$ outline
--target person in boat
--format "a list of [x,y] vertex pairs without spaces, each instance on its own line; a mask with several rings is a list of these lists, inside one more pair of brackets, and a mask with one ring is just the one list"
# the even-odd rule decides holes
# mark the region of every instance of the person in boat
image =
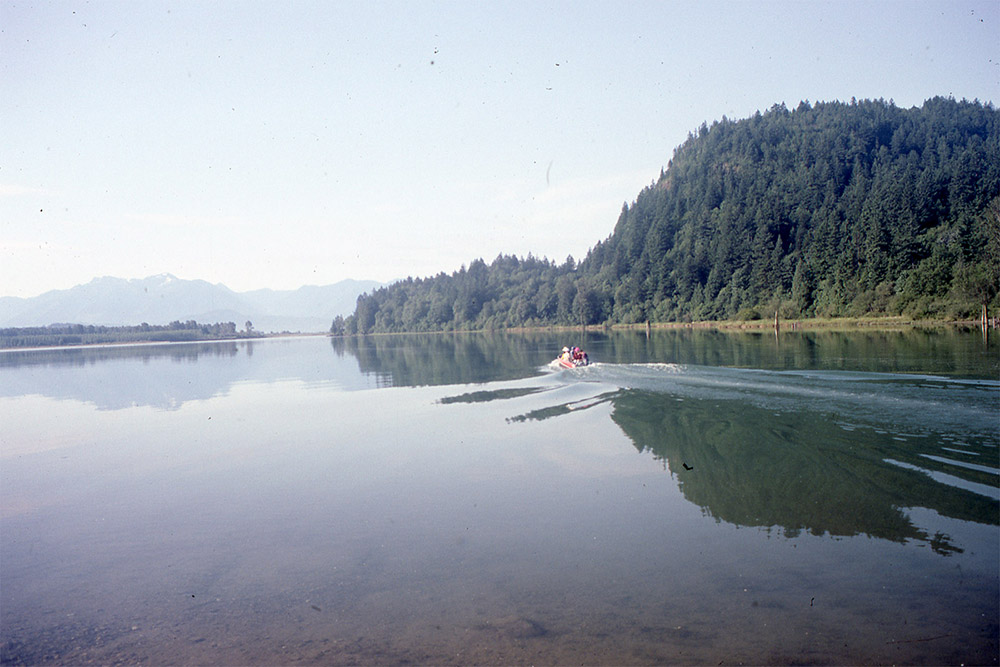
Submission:
[[563,347],[561,353],[558,358],[559,361],[568,365],[581,366],[589,364],[589,356],[578,346],[571,347]]

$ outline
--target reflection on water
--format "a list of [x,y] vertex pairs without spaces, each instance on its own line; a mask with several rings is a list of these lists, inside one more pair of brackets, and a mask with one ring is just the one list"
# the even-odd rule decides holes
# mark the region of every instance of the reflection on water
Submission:
[[515,398],[543,391],[541,387],[525,387],[521,388],[513,388],[494,390],[474,391],[455,396],[444,397],[439,402],[443,404],[456,403],[476,403]]
[[594,360],[609,365],[681,364],[708,367],[734,367],[779,370],[832,370],[858,372],[933,374],[995,380],[1000,377],[1000,344],[995,336],[986,347],[977,332],[952,329],[856,332],[787,332],[778,336],[757,332],[726,332],[703,329],[656,329],[651,336],[635,332],[593,333],[538,332],[518,334],[426,334],[312,339],[313,344],[328,339],[334,355],[317,356],[315,348],[301,345],[302,339],[270,339],[254,341],[104,346],[36,350],[0,350],[0,397],[33,394],[84,401],[112,410],[141,404],[171,410],[187,401],[225,394],[235,382],[270,382],[277,378],[332,384],[344,390],[495,382],[538,375],[565,343],[582,344]]
[[[665,464],[686,498],[717,519],[743,526],[778,527],[790,538],[805,530],[817,535],[848,536],[862,534],[896,541],[921,540],[943,555],[960,550],[945,534],[930,535],[913,525],[904,508],[925,507],[947,517],[993,525],[1000,523],[998,466],[981,465],[982,461],[997,462],[998,434],[996,404],[1000,383],[874,374],[763,373],[743,370],[633,364],[613,367],[603,364],[573,371],[578,380],[641,387],[599,392],[585,398],[542,408],[511,418],[515,421],[549,419],[607,402],[614,406],[611,417],[640,451],[648,451]],[[951,484],[931,475],[932,470],[958,480]]]
[[500,333],[479,334],[416,334],[405,336],[374,336],[330,339],[334,349],[339,354],[348,353],[357,358],[361,372],[376,376],[384,386],[416,386],[477,383],[515,379],[536,374],[538,367],[554,358],[561,346],[556,346],[557,340],[552,334],[528,334],[513,336]]
[[564,333],[333,338],[0,353],[0,659],[4,664],[155,663],[213,664],[558,663],[622,664],[816,663],[996,664],[998,656],[998,451],[996,345],[959,332],[760,335],[668,330],[645,334],[589,334],[582,342],[597,365],[556,373],[545,366],[566,341]]
[[335,351],[356,356],[361,372],[377,375],[386,386],[415,386],[499,381],[529,376],[556,356],[564,344],[584,345],[592,360],[610,364],[641,364],[658,363],[779,370],[829,370],[863,372],[940,374],[986,379],[1000,379],[1000,347],[995,336],[986,347],[977,331],[954,329],[910,329],[903,331],[794,331],[781,334],[700,329],[666,329],[653,331],[650,336],[637,332],[587,333],[461,334],[429,334],[330,339]]
[[334,354],[316,354],[325,344],[326,338],[289,339],[129,345],[33,350],[0,350],[0,397],[36,394],[59,399],[72,399],[91,403],[101,410],[118,410],[138,406],[175,410],[187,402],[204,400],[228,393],[234,385],[247,382],[269,382],[292,379],[312,384],[329,384],[345,390],[361,390],[377,387],[377,377],[359,372],[355,358]]
[[[743,526],[780,527],[788,537],[805,530],[817,535],[849,536],[861,534],[897,541],[931,538],[913,525],[902,508],[927,507],[944,516],[997,525],[997,501],[962,489],[943,487],[928,476],[887,462],[887,458],[915,460],[923,449],[935,450],[931,438],[912,438],[904,444],[887,433],[865,428],[848,430],[811,412],[777,413],[751,405],[693,399],[679,402],[668,396],[647,392],[625,392],[615,401],[614,420],[641,450],[648,450],[668,464],[686,498],[719,519]],[[939,537],[934,549],[944,554],[954,549],[947,537]],[[990,480],[996,488],[996,471]]]

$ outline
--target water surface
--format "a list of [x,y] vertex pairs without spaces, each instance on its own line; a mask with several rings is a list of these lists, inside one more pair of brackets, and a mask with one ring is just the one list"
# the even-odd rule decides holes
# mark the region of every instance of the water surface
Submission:
[[0,352],[0,657],[5,664],[120,662],[205,664],[344,663],[810,663],[996,664],[999,602],[998,345],[975,333],[941,330],[904,332],[743,334],[691,331],[589,335],[584,343],[596,365],[571,371],[551,371],[545,364],[566,341],[553,334],[278,339],[251,342]]

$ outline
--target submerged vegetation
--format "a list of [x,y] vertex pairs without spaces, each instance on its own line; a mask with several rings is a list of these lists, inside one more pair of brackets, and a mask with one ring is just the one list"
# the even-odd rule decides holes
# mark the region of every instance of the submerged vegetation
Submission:
[[911,318],[965,319],[978,316],[983,306],[997,307],[1000,261],[1000,115],[991,105],[939,97],[907,110],[882,100],[801,104],[792,111],[780,104],[742,121],[723,120],[703,126],[676,150],[665,171],[630,204],[626,203],[610,237],[596,244],[581,262],[500,255],[489,264],[479,258],[455,273],[402,281],[359,297],[354,315],[333,321],[332,333],[408,332],[536,326],[766,318],[777,313],[784,318],[902,315]]

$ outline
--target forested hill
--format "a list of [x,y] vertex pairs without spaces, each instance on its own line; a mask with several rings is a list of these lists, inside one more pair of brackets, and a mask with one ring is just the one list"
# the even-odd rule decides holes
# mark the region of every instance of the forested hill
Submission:
[[360,297],[354,315],[333,327],[351,332],[446,330],[534,325],[686,321],[771,316],[779,309],[784,317],[890,314],[952,318],[976,316],[983,303],[996,302],[1000,265],[1000,114],[990,105],[935,97],[918,108],[902,109],[883,101],[803,103],[791,111],[781,104],[747,119],[706,124],[681,145],[660,177],[623,208],[612,235],[595,246],[578,266],[570,257],[562,265],[543,259],[499,256],[489,265],[479,259],[454,274],[401,282]]

